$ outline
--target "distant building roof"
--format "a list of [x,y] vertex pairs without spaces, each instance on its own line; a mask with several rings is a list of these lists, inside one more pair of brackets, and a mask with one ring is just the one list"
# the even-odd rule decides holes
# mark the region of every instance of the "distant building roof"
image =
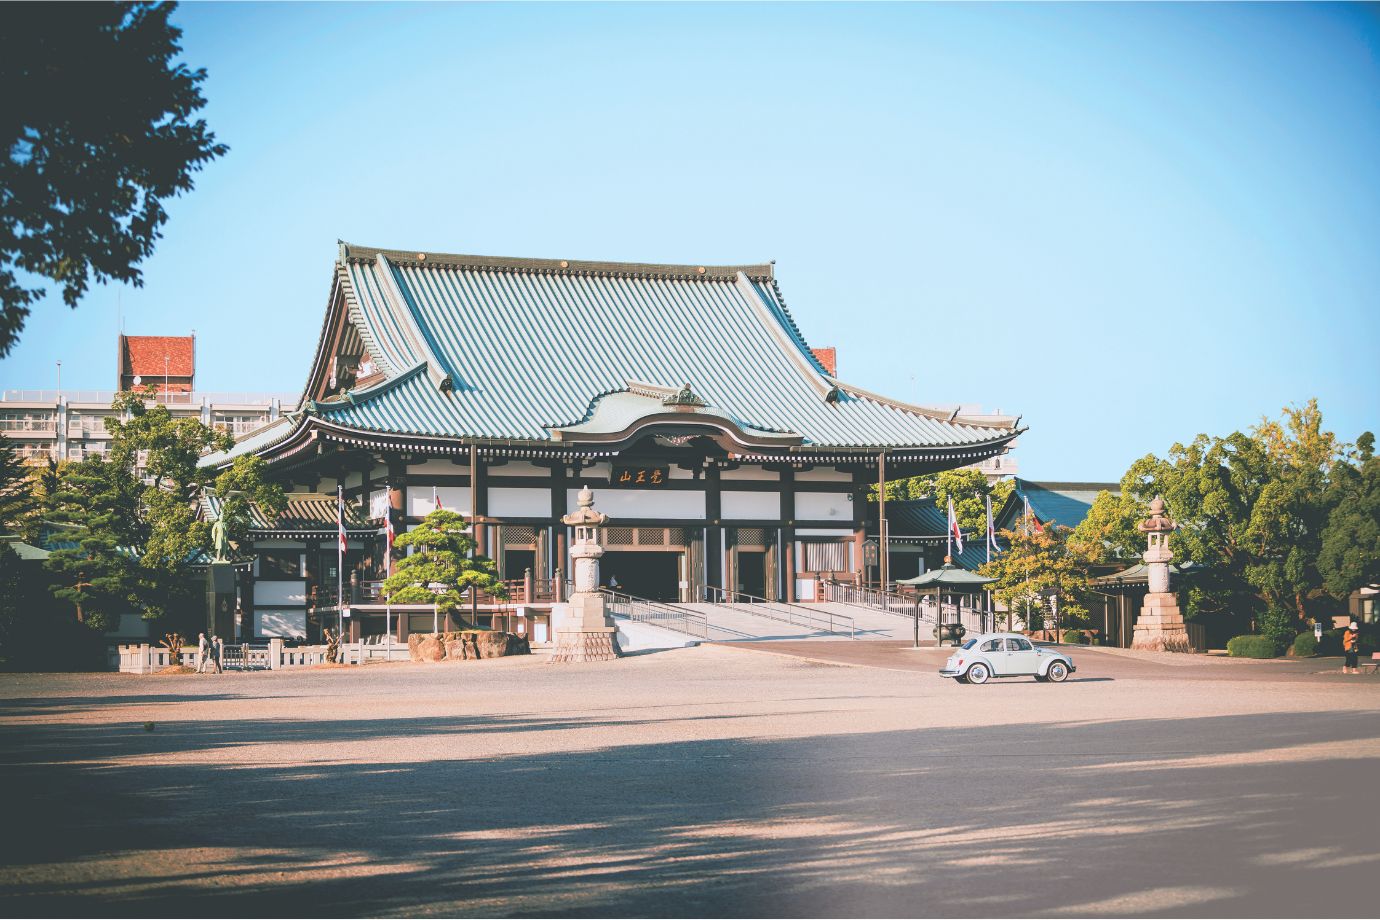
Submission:
[[1117,482],[1035,482],[1018,478],[1015,481],[1018,496],[1029,502],[1031,510],[1042,523],[1053,522],[1064,527],[1076,527],[1087,515],[1098,493],[1104,490],[1118,496],[1121,488]]
[[49,557],[51,551],[24,542],[14,535],[0,535],[0,543],[8,544],[21,560],[30,561],[43,561]]
[[131,336],[121,335],[119,339],[119,370],[122,387],[126,385],[125,378],[141,376],[146,384],[156,385],[165,373],[165,356],[167,360],[166,372],[169,377],[189,378],[195,375],[195,336]]

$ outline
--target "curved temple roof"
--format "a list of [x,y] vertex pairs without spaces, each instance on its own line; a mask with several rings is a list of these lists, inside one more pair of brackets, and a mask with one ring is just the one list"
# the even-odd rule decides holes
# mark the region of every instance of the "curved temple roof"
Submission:
[[320,402],[305,401],[299,427],[313,416],[339,429],[437,438],[574,443],[588,432],[609,433],[610,426],[635,427],[640,417],[671,411],[648,391],[673,392],[688,384],[709,409],[681,412],[683,423],[725,421],[757,438],[756,446],[794,444],[800,449],[858,448],[977,449],[996,454],[1018,432],[1016,419],[971,421],[946,412],[898,403],[849,386],[828,375],[813,355],[781,298],[771,265],[685,266],[499,258],[381,250],[342,244],[334,297],[307,389],[309,398],[331,372],[333,322],[349,322],[343,338],[362,343],[377,370],[366,387]]

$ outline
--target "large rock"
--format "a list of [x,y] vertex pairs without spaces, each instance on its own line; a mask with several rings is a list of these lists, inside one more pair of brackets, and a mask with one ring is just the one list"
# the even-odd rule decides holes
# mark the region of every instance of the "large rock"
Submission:
[[441,661],[445,657],[446,649],[442,637],[436,634],[422,634],[414,648],[411,644],[411,636],[409,642],[413,660],[424,661]]
[[482,632],[475,634],[479,658],[493,658],[513,655],[530,654],[530,645],[525,638],[510,633],[490,632]]

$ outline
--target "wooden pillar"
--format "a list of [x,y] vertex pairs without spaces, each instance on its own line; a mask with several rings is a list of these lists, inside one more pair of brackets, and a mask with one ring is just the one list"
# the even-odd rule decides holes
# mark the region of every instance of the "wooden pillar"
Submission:
[[481,523],[487,513],[486,465],[479,457],[476,445],[471,444],[469,472],[471,499],[471,530],[476,543],[476,554],[488,556],[488,528]]
[[[569,571],[569,561],[567,557],[567,540],[566,527],[561,520],[567,509],[567,494],[568,486],[565,462],[556,462],[552,468],[551,491],[551,516],[553,520],[552,561],[552,575],[560,574],[563,578],[565,573]],[[555,587],[555,593],[558,600],[563,599],[563,585],[558,583]]]
[[783,574],[784,583],[782,597],[788,604],[796,601],[795,571],[796,573],[794,516],[795,512],[795,493],[794,470],[789,465],[780,472],[781,556],[780,570]]
[[852,500],[853,510],[853,573],[859,586],[866,585],[866,567],[864,559],[864,544],[866,540],[866,530],[868,503],[866,498],[868,486],[865,471],[859,470],[854,473]]
[[[405,464],[398,461],[389,461],[388,466],[388,512],[393,524],[395,535],[400,535],[403,531],[406,514],[405,501],[407,476]],[[395,548],[394,559],[399,558],[399,554]],[[385,571],[387,567],[387,560],[385,560]]]
[[728,587],[723,570],[723,555],[721,519],[721,495],[720,472],[717,466],[711,465],[704,473],[707,526],[705,530],[705,543],[704,547],[706,571],[706,584],[716,587]]

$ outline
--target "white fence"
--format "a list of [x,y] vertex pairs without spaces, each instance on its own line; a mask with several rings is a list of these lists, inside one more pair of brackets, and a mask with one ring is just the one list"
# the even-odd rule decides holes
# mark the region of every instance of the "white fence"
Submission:
[[[229,668],[260,669],[264,668],[272,670],[320,665],[326,662],[326,649],[324,645],[285,647],[281,639],[271,639],[266,652],[261,648],[248,649],[244,646],[226,645],[223,664]],[[199,653],[196,647],[182,647],[175,662],[169,649],[163,646],[146,644],[121,644],[110,649],[109,662],[112,669],[125,673],[151,674],[176,664],[196,668],[199,663]],[[340,649],[342,663],[359,664],[383,655],[383,648],[365,651],[359,644],[341,644]],[[408,655],[407,644],[395,644],[393,660],[406,660]]]

